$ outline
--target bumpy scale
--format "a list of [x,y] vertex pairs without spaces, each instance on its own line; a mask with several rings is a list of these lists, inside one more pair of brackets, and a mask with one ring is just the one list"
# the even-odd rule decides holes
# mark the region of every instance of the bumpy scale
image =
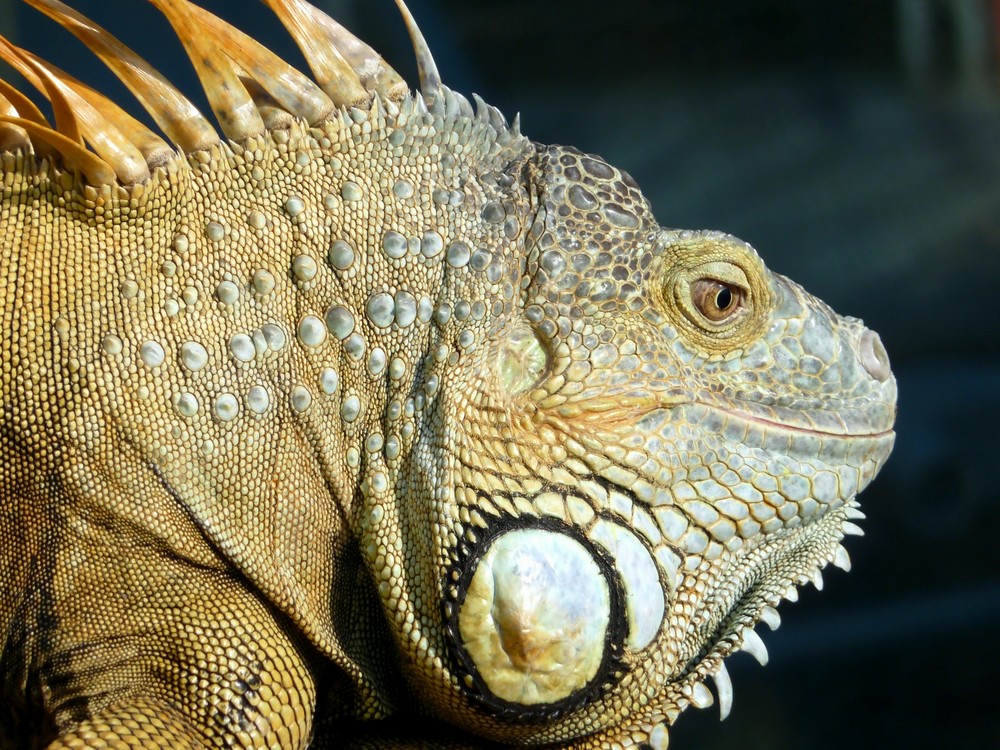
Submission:
[[102,28],[55,0],[27,0],[82,39],[135,92],[174,148],[85,84],[3,40],[0,55],[51,101],[55,124],[15,87],[0,82],[0,268],[3,327],[0,392],[0,747],[305,747],[310,741],[343,743],[347,725],[418,710],[443,721],[429,738],[406,722],[374,731],[372,746],[506,744],[666,748],[668,727],[685,707],[713,703],[705,682],[713,676],[724,716],[733,698],[723,659],[740,648],[767,662],[756,622],[778,627],[776,605],[828,563],[850,568],[842,537],[860,532],[856,499],[892,450],[896,389],[881,342],[858,320],[840,317],[791,281],[768,271],[750,246],[728,235],[661,228],[632,178],[597,157],[532,143],[480,99],[474,107],[444,86],[414,21],[400,4],[417,50],[422,92],[412,95],[375,52],[302,0],[267,0],[305,52],[315,79],[295,71],[254,40],[185,0],[156,0],[193,58],[224,137],[162,76]]

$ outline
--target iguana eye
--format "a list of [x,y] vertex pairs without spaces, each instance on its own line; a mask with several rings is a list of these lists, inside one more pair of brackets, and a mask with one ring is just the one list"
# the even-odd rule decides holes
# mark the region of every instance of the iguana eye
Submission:
[[709,278],[703,278],[692,283],[690,287],[693,305],[708,320],[713,323],[721,323],[733,316],[742,306],[744,294],[743,290],[736,285]]
[[[750,247],[723,237],[710,237],[690,245],[669,247],[663,256],[662,269],[651,291],[670,320],[672,326],[687,342],[708,355],[727,354],[745,345],[759,335],[766,326],[771,297],[768,279],[762,265]],[[728,260],[719,260],[720,248],[725,248],[733,256]]]

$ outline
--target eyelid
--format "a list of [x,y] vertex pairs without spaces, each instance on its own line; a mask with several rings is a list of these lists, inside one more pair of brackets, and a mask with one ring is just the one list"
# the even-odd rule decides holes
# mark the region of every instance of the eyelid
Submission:
[[749,295],[750,285],[749,279],[743,269],[734,264],[722,261],[702,263],[692,268],[689,273],[693,277],[705,279],[713,279],[740,288],[745,295]]

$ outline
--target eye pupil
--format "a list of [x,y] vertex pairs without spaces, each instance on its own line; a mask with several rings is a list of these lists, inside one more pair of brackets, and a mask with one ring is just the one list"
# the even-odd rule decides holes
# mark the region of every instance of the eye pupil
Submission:
[[716,297],[715,303],[717,308],[721,311],[727,311],[734,302],[734,296],[729,288],[724,285],[719,291]]
[[692,301],[700,314],[704,318],[713,323],[723,323],[736,314],[742,305],[744,293],[741,288],[732,284],[711,278],[704,278],[698,280],[691,285]]

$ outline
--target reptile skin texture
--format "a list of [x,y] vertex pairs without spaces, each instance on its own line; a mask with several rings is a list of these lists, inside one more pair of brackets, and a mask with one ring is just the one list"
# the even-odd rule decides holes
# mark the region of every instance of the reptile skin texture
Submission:
[[25,0],[82,39],[139,99],[161,132],[133,119],[97,91],[3,39],[0,55],[51,103],[51,119],[14,85],[0,82],[0,701],[0,748],[454,748],[535,745],[570,748],[667,748],[669,727],[687,706],[732,705],[724,658],[741,649],[767,662],[757,624],[779,625],[776,607],[829,563],[849,569],[843,537],[861,533],[856,495],[874,478],[893,447],[897,389],[879,336],[766,268],[752,246],[724,233],[663,228],[632,178],[595,155],[533,142],[478,97],[474,104],[443,85],[423,38],[401,1],[420,68],[420,90],[413,93],[373,50],[303,0],[266,0],[305,53],[312,75],[295,71],[261,44],[186,0],[154,0],[192,57],[221,133],[160,73],[94,23],[56,0]]

